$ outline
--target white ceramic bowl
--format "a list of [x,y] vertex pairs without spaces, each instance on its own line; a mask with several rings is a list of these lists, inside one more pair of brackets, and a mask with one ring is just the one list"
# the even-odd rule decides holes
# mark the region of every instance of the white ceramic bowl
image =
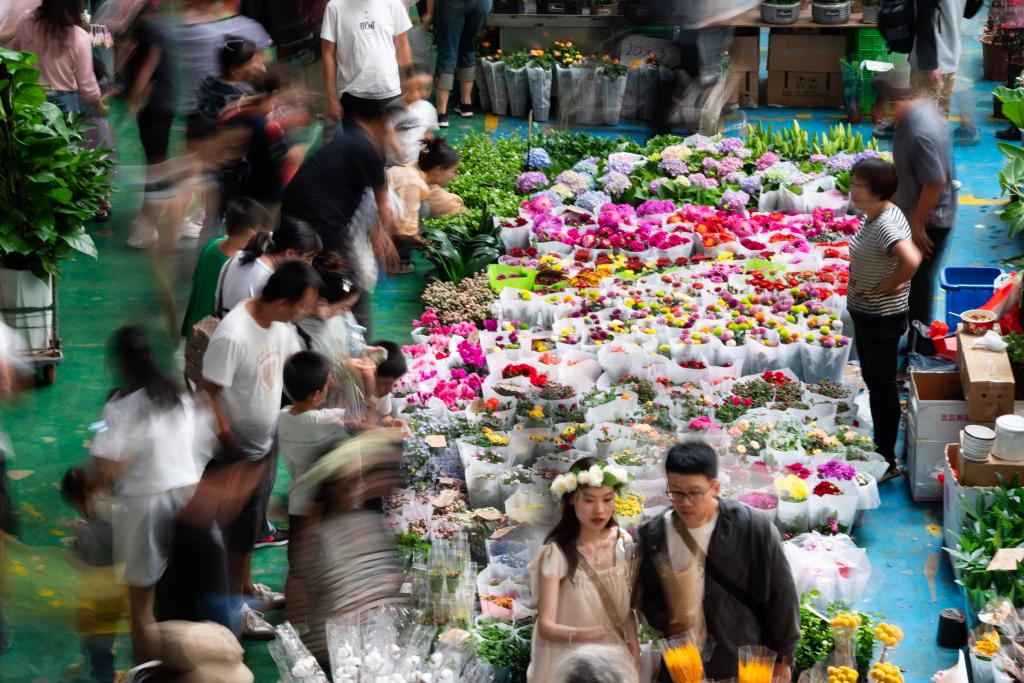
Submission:
[[996,439],[992,451],[992,455],[999,459],[1007,461],[1024,461],[1024,416],[1012,415],[1003,415],[996,419]]

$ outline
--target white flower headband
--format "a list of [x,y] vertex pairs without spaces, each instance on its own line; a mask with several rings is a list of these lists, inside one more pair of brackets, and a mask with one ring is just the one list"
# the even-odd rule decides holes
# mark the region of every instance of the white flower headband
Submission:
[[588,469],[580,471],[573,467],[568,473],[557,476],[552,483],[551,490],[555,497],[560,499],[568,493],[572,493],[580,487],[609,487],[617,489],[628,484],[630,478],[625,469],[617,464],[600,462],[593,465]]

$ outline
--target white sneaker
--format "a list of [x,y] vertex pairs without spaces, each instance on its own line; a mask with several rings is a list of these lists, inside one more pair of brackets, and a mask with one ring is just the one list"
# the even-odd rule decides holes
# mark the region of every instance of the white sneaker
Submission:
[[961,181],[955,179],[951,181],[952,190],[953,189],[954,191],[958,191],[961,189],[962,185]]
[[188,215],[183,221],[179,230],[179,239],[197,239],[201,233],[203,226],[202,222]]
[[276,639],[276,633],[273,626],[266,621],[262,613],[250,609],[245,613],[240,635],[240,639],[245,640],[269,641]]
[[132,223],[132,233],[126,242],[129,247],[137,249],[147,249],[153,246],[159,240],[159,234],[155,226],[137,217]]
[[254,584],[255,595],[250,599],[255,606],[262,610],[269,611],[284,609],[286,602],[285,594],[274,591],[269,587],[263,584]]

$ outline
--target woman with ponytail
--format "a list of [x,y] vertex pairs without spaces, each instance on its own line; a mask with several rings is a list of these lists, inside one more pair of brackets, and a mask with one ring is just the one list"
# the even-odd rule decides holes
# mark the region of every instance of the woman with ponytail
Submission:
[[387,171],[389,186],[401,200],[404,208],[403,215],[396,221],[392,237],[401,259],[401,267],[391,274],[403,274],[412,272],[413,268],[410,258],[412,247],[422,242],[420,223],[422,218],[458,214],[466,209],[460,197],[442,189],[452,180],[458,170],[459,158],[457,153],[444,138],[431,138],[424,141],[417,164],[413,166],[392,166]]
[[221,271],[217,291],[215,311],[220,318],[244,300],[258,297],[272,274],[282,262],[293,259],[301,260],[311,265],[314,259],[321,251],[322,243],[318,234],[306,223],[296,220],[285,220],[279,228],[271,233],[256,234],[243,249],[225,263]]
[[110,344],[110,360],[121,382],[104,407],[103,418],[90,450],[94,462],[92,482],[99,489],[111,488],[113,503],[114,554],[116,563],[125,563],[124,579],[129,588],[133,652],[137,662],[150,661],[159,651],[151,641],[155,588],[167,566],[176,513],[190,500],[201,473],[195,451],[198,421],[194,404],[157,365],[145,335],[138,328],[124,327],[115,332]]

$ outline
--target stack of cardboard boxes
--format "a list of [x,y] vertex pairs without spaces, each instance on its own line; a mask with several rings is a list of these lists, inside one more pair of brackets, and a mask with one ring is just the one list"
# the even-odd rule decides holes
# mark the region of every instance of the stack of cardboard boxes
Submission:
[[834,108],[843,106],[843,80],[840,61],[846,57],[847,41],[843,31],[835,34],[815,33],[799,33],[794,29],[772,29],[769,38],[767,95],[767,105],[776,106],[813,108]]
[[737,104],[742,108],[756,108],[759,103],[759,70],[760,58],[759,35],[736,35],[729,50],[729,58],[730,70],[727,83],[727,90],[729,94],[726,100],[728,104]]

